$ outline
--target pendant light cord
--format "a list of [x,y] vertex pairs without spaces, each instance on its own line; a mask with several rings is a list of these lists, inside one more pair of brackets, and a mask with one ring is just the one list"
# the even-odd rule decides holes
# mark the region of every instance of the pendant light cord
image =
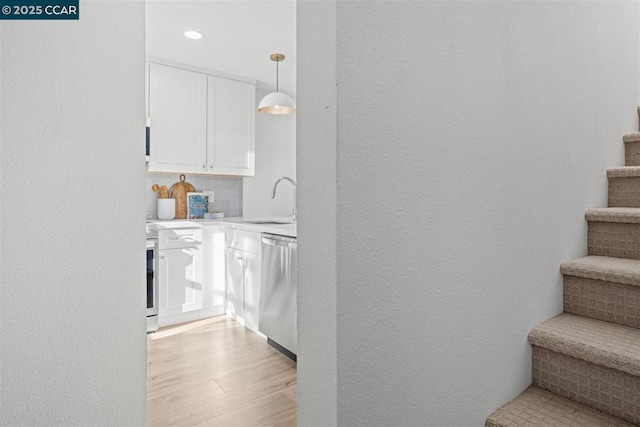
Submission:
[[276,83],[276,92],[280,91],[279,90],[279,61],[276,61],[277,70]]

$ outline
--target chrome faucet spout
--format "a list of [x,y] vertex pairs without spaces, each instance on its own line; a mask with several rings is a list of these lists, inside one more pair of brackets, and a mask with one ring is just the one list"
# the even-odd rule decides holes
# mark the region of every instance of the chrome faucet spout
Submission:
[[275,199],[278,184],[282,181],[285,180],[291,183],[293,187],[293,204],[291,217],[295,222],[297,218],[296,197],[297,184],[295,180],[286,176],[284,176],[278,179],[277,179],[274,185],[272,193],[272,199]]

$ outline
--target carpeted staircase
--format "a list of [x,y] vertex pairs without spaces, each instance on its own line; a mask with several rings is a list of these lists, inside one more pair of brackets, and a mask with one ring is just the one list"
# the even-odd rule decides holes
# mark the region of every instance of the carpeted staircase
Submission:
[[532,346],[532,385],[521,394],[488,417],[485,426],[625,426],[640,425],[640,132],[624,136],[625,150],[625,166],[607,171],[609,185],[608,208],[590,209],[585,216],[588,223],[588,256],[561,264],[560,270],[564,277],[564,313],[546,321],[532,330],[527,337]]

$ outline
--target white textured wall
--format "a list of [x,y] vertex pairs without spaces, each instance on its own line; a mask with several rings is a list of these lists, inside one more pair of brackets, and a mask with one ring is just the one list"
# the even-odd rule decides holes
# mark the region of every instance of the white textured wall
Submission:
[[[296,179],[296,114],[288,115],[270,115],[256,112],[255,171],[255,176],[243,178],[243,215],[247,217],[282,216],[287,216],[291,214],[293,201],[293,188],[289,182],[281,182],[278,186],[275,200],[271,197],[274,184],[279,177],[286,176]],[[256,102],[258,103],[270,92],[276,88],[266,89],[263,84],[258,84],[256,92]]]
[[[323,354],[337,354],[337,422],[343,425],[482,425],[486,416],[525,388],[530,383],[530,348],[525,339],[531,327],[561,311],[562,292],[559,263],[586,254],[586,224],[582,215],[587,208],[606,205],[606,168],[623,165],[623,133],[637,130],[640,16],[637,2],[596,2],[340,1],[337,8],[337,42],[309,25],[312,5],[298,15],[299,57],[298,175],[310,164],[337,166],[337,214],[317,215],[314,194],[317,184],[331,197],[332,174],[324,175],[318,167],[307,173],[300,189],[300,259],[329,259],[329,264],[300,264],[301,295],[300,324],[305,326],[318,318],[304,309],[315,297],[327,303],[328,324],[316,325],[322,335],[331,328],[333,312],[326,295],[337,289],[337,345],[326,339]],[[316,88],[328,84],[334,57],[337,63],[337,160],[329,130],[325,153],[315,146],[321,139],[312,124],[323,104],[314,98]],[[321,408],[305,406],[316,398],[331,412],[334,407],[323,391],[307,388],[304,380],[317,372],[330,372],[321,356],[310,355],[306,360],[300,355],[300,418],[307,426],[323,420]],[[334,272],[328,245],[309,245],[303,253],[303,241],[327,241],[337,226],[335,286],[325,272]],[[330,65],[314,69],[319,57]],[[306,214],[316,222],[305,229]],[[333,4],[324,4],[330,16]],[[329,24],[333,19],[317,14]]]
[[336,95],[336,0],[298,0],[297,13],[298,54],[297,75],[297,166],[299,182],[298,191],[298,309],[298,426],[328,426],[337,424],[337,356],[336,277],[337,269],[336,234],[338,217],[336,192],[337,166],[336,161],[337,125]]
[[144,238],[144,160],[142,146],[144,127],[144,1],[109,2],[80,1],[80,21],[1,21],[0,26],[0,116],[2,120],[0,147],[0,425],[92,426],[97,425],[141,426],[145,424],[146,374]]

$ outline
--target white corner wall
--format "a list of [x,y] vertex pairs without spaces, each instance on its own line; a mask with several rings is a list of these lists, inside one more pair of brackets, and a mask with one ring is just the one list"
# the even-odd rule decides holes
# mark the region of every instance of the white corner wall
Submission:
[[[300,276],[299,425],[329,424],[335,409],[338,425],[483,425],[485,417],[530,384],[530,349],[526,335],[533,326],[561,311],[562,291],[559,263],[586,254],[585,209],[606,205],[606,169],[623,164],[622,134],[637,131],[640,83],[639,35],[640,15],[638,2],[481,2],[351,1],[335,2],[298,2],[298,140]],[[325,311],[326,319],[310,308],[316,303]],[[336,291],[337,314],[330,301]],[[337,83],[337,102],[330,96]],[[337,318],[336,338],[330,334]],[[337,376],[330,365],[337,359]],[[315,98],[326,88],[326,98]],[[321,216],[319,196],[325,209]]]
[[337,127],[336,48],[336,0],[297,0],[297,125],[298,219],[297,233],[298,239],[298,349],[297,378],[298,426],[331,426],[337,424],[337,309],[336,304],[337,268],[336,235],[338,214],[336,184],[338,167],[336,161]]
[[1,21],[0,28],[0,272],[0,425],[37,426],[102,425],[145,426],[146,406],[146,349],[144,269],[144,159],[142,149],[144,125],[144,1],[81,1],[79,21]]
[[[256,113],[256,119],[255,128],[256,132],[255,151],[255,176],[243,178],[243,216],[250,217],[287,216],[292,213],[293,195],[293,187],[287,182],[283,182],[278,185],[276,197],[272,198],[273,186],[278,178],[285,176],[296,179],[296,114],[288,115],[275,115]],[[256,90],[256,112],[258,102],[276,88],[266,88],[264,84],[259,83]]]

